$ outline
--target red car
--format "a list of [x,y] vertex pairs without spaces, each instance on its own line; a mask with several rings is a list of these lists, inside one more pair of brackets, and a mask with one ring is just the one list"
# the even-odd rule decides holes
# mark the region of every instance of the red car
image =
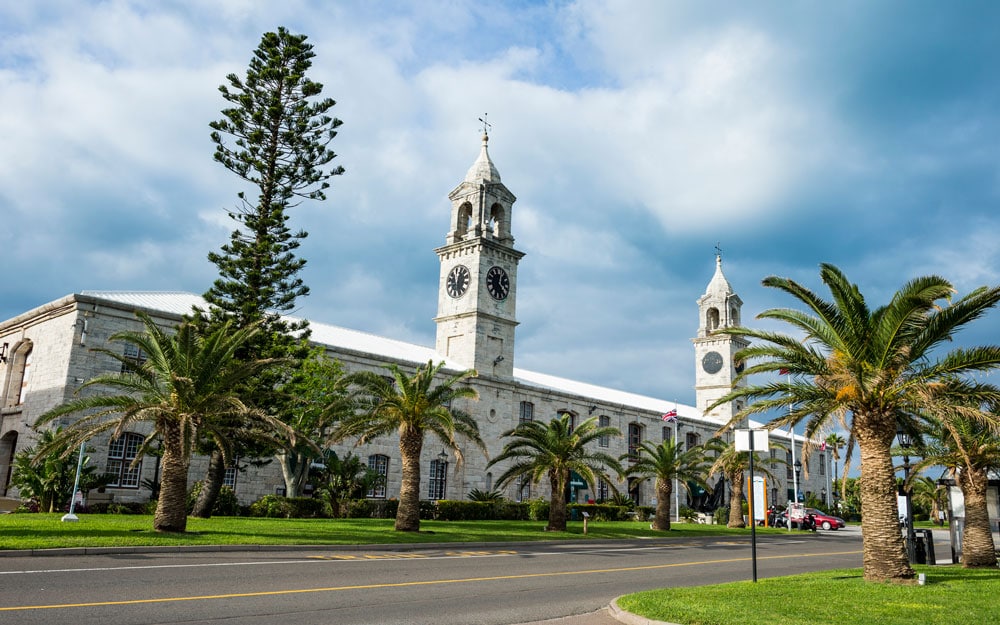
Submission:
[[844,520],[838,517],[829,515],[817,509],[811,508],[806,508],[806,514],[812,516],[817,527],[826,530],[835,530],[843,528],[847,525]]

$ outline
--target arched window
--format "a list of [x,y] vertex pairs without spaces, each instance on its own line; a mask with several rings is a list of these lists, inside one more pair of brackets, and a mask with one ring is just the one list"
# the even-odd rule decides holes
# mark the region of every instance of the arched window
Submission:
[[30,340],[26,340],[14,347],[10,360],[4,391],[4,408],[13,408],[22,405],[26,398],[30,379],[33,345]]
[[382,454],[373,454],[368,457],[368,466],[370,470],[379,476],[379,482],[366,492],[368,498],[384,499],[386,496],[386,486],[389,462],[389,457]]
[[711,307],[706,312],[706,329],[709,331],[713,331],[718,329],[720,325],[720,314],[717,308]]
[[732,306],[730,310],[730,325],[734,326],[738,326],[740,324],[739,313],[739,308],[736,306]]
[[487,493],[493,491],[493,475],[491,472],[487,472],[486,477],[486,484],[485,484]]
[[495,237],[503,237],[507,229],[504,226],[505,213],[502,206],[499,204],[494,204],[490,210],[489,222],[488,226]]
[[15,430],[4,435],[0,440],[0,495],[6,495],[12,473],[14,455],[17,446],[18,434]]
[[141,474],[141,460],[136,461],[138,450],[144,438],[136,433],[125,433],[117,438],[110,440],[107,463],[105,472],[111,479],[107,486],[123,488],[138,488]]
[[471,225],[473,208],[471,204],[465,203],[459,208],[457,216],[457,222],[455,225],[455,233],[457,238],[463,238],[468,232]]

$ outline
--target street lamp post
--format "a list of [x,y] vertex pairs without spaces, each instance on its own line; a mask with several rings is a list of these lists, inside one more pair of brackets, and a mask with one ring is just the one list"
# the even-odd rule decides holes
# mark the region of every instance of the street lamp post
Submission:
[[796,460],[794,464],[795,478],[796,476],[795,485],[795,492],[794,494],[796,503],[799,503],[800,496],[800,492],[799,490],[801,482],[801,478],[802,464],[800,460]]
[[916,562],[915,539],[915,534],[913,524],[911,497],[910,489],[908,482],[910,474],[910,468],[908,452],[912,445],[912,439],[909,433],[905,431],[901,426],[897,430],[897,440],[903,451],[903,467],[904,471],[903,492],[905,503],[905,518],[906,548],[908,560],[912,564]]

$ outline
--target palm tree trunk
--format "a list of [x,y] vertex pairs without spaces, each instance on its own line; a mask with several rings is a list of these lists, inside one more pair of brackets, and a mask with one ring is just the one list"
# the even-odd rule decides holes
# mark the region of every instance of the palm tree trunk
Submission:
[[180,433],[176,427],[163,427],[163,447],[161,483],[160,495],[154,516],[153,525],[154,530],[165,532],[186,532],[186,507],[189,460],[184,453]]
[[962,546],[962,562],[964,568],[997,567],[996,551],[989,522],[986,493],[988,477],[985,470],[970,470],[966,467],[958,474],[958,480],[965,502],[965,522]]
[[405,427],[400,429],[400,449],[402,469],[402,480],[395,523],[395,530],[414,532],[419,531],[420,519],[419,491],[420,487],[420,458],[423,440],[423,433]]
[[892,416],[879,418],[877,427],[870,424],[875,418],[856,414],[854,424],[861,457],[861,474],[859,480],[861,505],[863,544],[863,568],[865,581],[896,581],[912,579],[915,574],[909,564],[902,535],[899,526],[899,516],[896,496],[897,486],[890,450],[895,431],[895,420]]
[[660,480],[658,479],[656,483],[657,497],[657,503],[652,530],[670,530],[671,503],[672,495],[672,480]]
[[742,511],[743,489],[743,479],[744,475],[742,471],[738,471],[733,473],[728,477],[731,483],[731,491],[729,519],[726,527],[735,528],[746,528],[746,523],[743,517]]
[[568,471],[554,471],[550,471],[549,478],[551,490],[550,495],[550,502],[549,521],[545,531],[565,531],[567,523],[567,509],[565,497],[566,486],[568,481]]
[[191,515],[198,518],[210,518],[222,487],[225,475],[225,461],[221,451],[214,449],[210,455],[208,468],[197,499],[194,505]]

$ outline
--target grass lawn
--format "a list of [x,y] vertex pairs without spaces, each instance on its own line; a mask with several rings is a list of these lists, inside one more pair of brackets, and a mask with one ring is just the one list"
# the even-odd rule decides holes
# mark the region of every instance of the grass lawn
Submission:
[[1000,570],[965,570],[958,566],[915,566],[916,571],[926,574],[926,586],[865,583],[859,569],[830,571],[794,576],[709,586],[665,589],[632,594],[619,598],[618,605],[623,609],[653,619],[687,625],[848,625],[952,625],[959,623],[974,625],[1000,622],[995,601],[1000,591]]
[[[395,532],[392,519],[284,519],[237,517],[189,518],[186,534],[159,534],[152,530],[152,515],[106,515],[80,514],[78,522],[61,522],[61,514],[0,514],[0,550],[76,547],[107,547],[185,545],[308,545],[381,544],[455,542],[482,542],[607,539],[628,539],[658,537],[688,537],[708,535],[749,535],[750,529],[729,529],[724,526],[675,523],[669,532],[651,531],[648,522],[591,522],[585,536],[581,522],[570,522],[566,532],[544,532],[545,521],[422,521],[420,533]],[[788,532],[784,530],[758,528],[759,532]]]

